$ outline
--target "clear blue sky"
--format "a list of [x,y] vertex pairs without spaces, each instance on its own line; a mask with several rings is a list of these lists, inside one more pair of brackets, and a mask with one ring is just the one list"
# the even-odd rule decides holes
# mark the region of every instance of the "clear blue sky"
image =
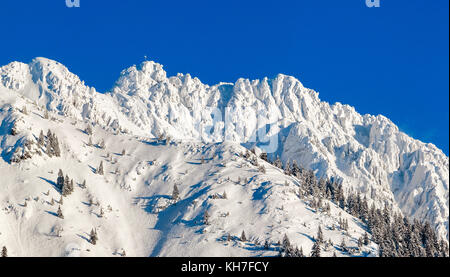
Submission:
[[337,101],[354,106],[359,113],[382,114],[388,117],[404,131],[415,138],[435,144],[449,154],[449,0],[381,0],[381,8],[367,8],[364,0],[310,0],[246,1],[242,0],[168,1],[137,0],[119,1],[81,0],[81,8],[67,8],[64,0],[3,0],[0,4],[0,65],[6,64],[14,60],[29,62],[33,57],[42,56],[60,61],[98,91],[106,91],[111,87],[122,69],[141,62],[145,55],[163,65],[170,76],[179,72],[190,73],[206,83],[214,84],[220,81],[234,82],[240,77],[252,78],[273,77],[278,73],[293,75],[301,80],[305,86],[319,91],[321,99],[333,103]]

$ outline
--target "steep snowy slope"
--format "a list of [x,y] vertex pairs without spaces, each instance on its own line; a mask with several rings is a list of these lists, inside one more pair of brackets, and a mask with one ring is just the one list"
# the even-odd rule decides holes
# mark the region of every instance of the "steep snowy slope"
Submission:
[[[1,146],[0,175],[4,177],[0,182],[0,245],[7,245],[9,256],[111,256],[115,255],[140,256],[270,256],[278,254],[278,243],[286,233],[292,244],[302,248],[305,254],[309,254],[319,227],[323,230],[324,240],[333,242],[322,250],[322,255],[377,255],[377,245],[371,243],[355,253],[341,252],[339,246],[344,239],[349,247],[356,248],[357,241],[365,232],[365,225],[330,202],[330,213],[313,209],[310,205],[311,199],[300,199],[297,194],[300,185],[298,180],[283,174],[281,170],[259,159],[266,169],[264,174],[247,159],[238,156],[245,148],[235,143],[222,143],[200,144],[195,141],[163,141],[124,134],[115,135],[99,126],[94,127],[92,137],[85,132],[89,123],[50,113],[46,117],[46,112],[27,98],[19,98],[14,91],[0,89],[0,134]],[[57,186],[58,169],[74,181],[74,191],[60,202],[60,192]],[[60,157],[47,155],[49,135],[39,144],[41,129],[45,135],[49,130],[59,139]],[[90,231],[95,228],[98,235],[96,246],[89,243]],[[348,220],[349,228],[347,232],[340,229],[337,222],[342,219]],[[174,184],[179,188],[179,201],[172,200]],[[246,234],[247,242],[240,241],[242,230]],[[205,211],[209,214],[209,225],[204,223]],[[60,205],[64,219],[58,217],[57,210]],[[104,174],[100,176],[98,169],[102,161]],[[263,248],[266,240],[270,242],[268,249]],[[13,156],[17,156],[17,162],[10,162]],[[94,144],[88,144],[90,136]],[[106,147],[100,148],[103,140]]]
[[226,83],[210,86],[203,84],[196,78],[192,78],[189,74],[167,77],[162,65],[149,61],[123,71],[111,92],[101,94],[86,86],[63,66],[57,62],[38,57],[29,64],[13,63],[0,68],[1,85],[53,111],[81,120],[90,120],[111,131],[128,133],[150,138],[163,135],[182,140],[195,140],[199,142],[214,143],[225,141],[240,143],[248,147],[258,146],[272,158],[279,154],[283,162],[296,160],[299,165],[314,170],[318,177],[336,177],[342,179],[346,191],[358,191],[376,202],[379,207],[387,205],[412,218],[429,220],[443,237],[448,237],[449,161],[447,156],[433,145],[420,142],[399,131],[396,125],[383,116],[360,115],[352,107],[338,103],[333,105],[320,101],[316,92],[306,88],[295,78],[279,74],[275,79],[254,80],[240,79],[234,84]]

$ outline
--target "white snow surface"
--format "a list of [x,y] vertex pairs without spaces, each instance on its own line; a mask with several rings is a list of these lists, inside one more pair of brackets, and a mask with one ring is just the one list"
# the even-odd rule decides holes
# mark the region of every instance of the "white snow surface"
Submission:
[[[257,130],[270,123],[270,136],[277,138],[277,147],[271,157],[279,155],[283,162],[295,160],[303,167],[313,169],[318,177],[333,177],[342,179],[346,191],[359,191],[378,206],[389,205],[409,217],[430,221],[442,237],[448,238],[449,158],[433,144],[418,141],[401,132],[396,125],[384,116],[361,115],[352,107],[338,103],[331,105],[320,100],[317,92],[306,88],[296,78],[280,74],[275,79],[252,80],[240,79],[235,83],[221,83],[210,87],[188,74],[168,77],[160,64],[148,61],[123,71],[112,90],[103,94],[86,85],[59,62],[37,57],[29,64],[14,62],[0,68],[0,133],[1,145],[0,174],[9,176],[0,182],[0,203],[6,212],[0,212],[0,246],[6,239],[15,255],[62,255],[67,244],[73,242],[81,247],[69,247],[71,255],[110,255],[124,248],[128,255],[190,255],[271,255],[254,245],[224,242],[220,239],[227,233],[237,236],[245,229],[248,237],[281,239],[286,231],[291,240],[308,252],[313,243],[307,238],[315,235],[319,224],[331,225],[335,217],[315,213],[294,194],[296,182],[266,163],[267,174],[260,173],[236,155],[246,147],[263,147],[261,143],[251,142]],[[41,129],[45,134],[48,129],[55,131],[62,145],[62,157],[57,158],[35,155],[19,164],[9,164],[10,153],[27,140],[37,140]],[[89,187],[83,191],[77,185],[73,195],[69,196],[62,207],[66,219],[60,220],[52,214],[56,208],[47,204],[48,197],[41,193],[48,191],[57,200],[53,184],[59,167],[79,184],[85,178]],[[82,131],[88,122],[95,125],[94,140],[106,139],[106,151],[85,145],[88,138]],[[95,217],[96,208],[83,204],[89,195],[98,199],[103,206],[111,205],[114,209],[103,218]],[[162,211],[154,208],[167,202],[174,183],[179,184],[183,201]],[[106,165],[105,177],[93,173],[101,160],[108,161],[107,152],[118,162]],[[92,248],[86,240],[87,234],[96,225],[99,230],[99,244]],[[213,223],[206,228],[197,222],[206,208],[212,213]],[[154,138],[162,135],[175,139],[170,145],[160,145]],[[63,224],[64,232],[61,238],[50,236],[56,224]],[[207,198],[212,193],[222,193],[224,189],[228,195],[228,200]],[[9,130],[14,121],[19,128],[19,136],[10,136]],[[352,229],[359,234],[363,232],[358,220],[352,219]],[[341,243],[340,232],[330,230],[329,237]],[[246,185],[234,184],[238,176],[250,178]],[[29,201],[27,207],[20,206],[26,197],[37,197],[38,201]],[[50,111],[52,120],[43,119],[44,108]],[[352,217],[333,205],[331,210]],[[225,108],[233,110],[230,117],[224,115]],[[207,164],[198,164],[203,155],[207,160]],[[125,148],[127,156],[115,155]],[[110,173],[117,167],[121,170],[119,175]],[[265,123],[258,122],[258,117],[266,117]],[[212,125],[217,116],[222,123]],[[27,106],[28,115],[19,112]],[[211,160],[214,152],[219,160]],[[220,216],[230,211],[228,218]],[[289,187],[282,185],[287,178]]]

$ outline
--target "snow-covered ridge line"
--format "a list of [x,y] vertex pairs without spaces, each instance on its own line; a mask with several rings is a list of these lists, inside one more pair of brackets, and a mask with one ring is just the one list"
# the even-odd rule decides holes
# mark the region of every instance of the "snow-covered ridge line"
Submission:
[[[384,116],[361,115],[352,107],[338,103],[331,105],[320,100],[317,92],[306,88],[296,78],[280,74],[275,78],[258,80],[238,79],[235,84],[223,83],[212,86],[202,84],[200,80],[184,74],[168,77],[161,64],[150,61],[143,62],[139,67],[133,66],[123,71],[112,90],[103,94],[87,86],[64,66],[52,60],[38,58],[27,64],[15,62],[0,68],[0,83],[4,88],[15,91],[48,110],[81,120],[88,120],[115,132],[126,132],[146,137],[170,136],[177,139],[192,139],[207,142],[227,140],[244,144],[248,147],[261,146],[264,142],[252,140],[262,125],[257,123],[258,118],[267,118],[266,124],[271,125],[268,137],[277,141],[277,147],[271,158],[279,155],[283,162],[296,160],[299,165],[315,170],[317,176],[334,176],[342,178],[347,190],[358,190],[381,206],[387,204],[411,217],[432,222],[442,236],[448,235],[449,179],[449,158],[433,144],[420,142],[399,131],[398,127]],[[210,111],[221,111],[222,120],[217,120],[218,114]],[[227,108],[233,111],[229,117],[224,116]]]

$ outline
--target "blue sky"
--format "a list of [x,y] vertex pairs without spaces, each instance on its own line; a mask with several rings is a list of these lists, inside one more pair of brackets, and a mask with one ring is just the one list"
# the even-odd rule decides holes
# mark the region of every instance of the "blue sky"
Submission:
[[163,64],[169,76],[179,72],[190,73],[206,83],[214,84],[220,81],[234,82],[240,77],[255,79],[282,73],[295,76],[306,86],[319,91],[321,99],[333,103],[337,101],[354,106],[359,113],[384,114],[412,137],[434,143],[449,155],[449,0],[381,0],[381,8],[367,8],[364,0],[310,0],[246,1],[242,0],[168,1],[120,1],[80,0],[81,8],[67,8],[64,0],[5,0],[0,3],[0,65],[16,60],[26,62],[37,56],[54,59],[64,64],[87,83],[101,91],[107,91],[114,83],[122,69],[141,62],[145,56]]

